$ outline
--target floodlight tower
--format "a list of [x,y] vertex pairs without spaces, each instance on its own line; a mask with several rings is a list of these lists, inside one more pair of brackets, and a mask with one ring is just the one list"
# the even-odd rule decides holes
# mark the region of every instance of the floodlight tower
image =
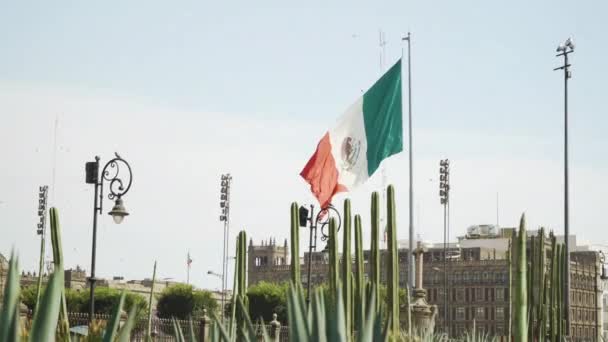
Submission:
[[[569,173],[568,150],[568,81],[571,77],[571,73],[569,69],[570,65],[568,61],[568,55],[574,52],[574,43],[572,38],[568,38],[565,42],[559,45],[556,50],[557,54],[556,57],[564,57],[564,65],[553,69],[555,70],[564,70],[564,228],[565,250],[566,255],[565,260],[565,272],[566,274],[564,288],[564,301],[566,309],[570,307],[570,257],[569,234]],[[566,316],[566,334],[570,336],[570,322],[571,324],[570,310],[565,310]]]

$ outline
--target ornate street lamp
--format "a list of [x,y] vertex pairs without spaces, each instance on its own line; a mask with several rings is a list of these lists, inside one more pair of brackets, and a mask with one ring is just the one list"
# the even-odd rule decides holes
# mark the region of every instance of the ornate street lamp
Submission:
[[[85,164],[86,174],[86,184],[94,184],[94,204],[93,227],[92,249],[91,270],[91,275],[89,279],[90,285],[89,323],[93,320],[94,314],[94,304],[95,300],[94,295],[96,278],[95,277],[96,251],[97,223],[97,216],[102,213],[103,195],[104,181],[108,182],[108,198],[115,201],[114,208],[107,214],[111,215],[115,223],[119,224],[123,221],[124,217],[129,215],[124,205],[122,198],[130,189],[132,182],[132,173],[130,165],[115,152],[115,157],[104,166],[101,173],[101,177],[99,177],[99,162],[100,158],[97,155],[94,162],[88,162]],[[126,177],[121,179],[121,165],[126,171]]]
[[[316,250],[317,228],[320,224],[321,237],[321,241],[326,241],[329,237],[329,228],[330,216],[336,217],[337,223],[337,231],[339,231],[341,226],[341,218],[339,212],[334,206],[330,204],[319,212],[315,217],[314,214],[314,205],[310,205],[310,210],[303,206],[299,207],[299,223],[300,227],[306,227],[308,223],[310,230],[307,275],[307,294],[306,298],[307,302],[310,302],[311,273],[312,255],[312,251]],[[328,249],[327,245],[323,251],[326,255]]]

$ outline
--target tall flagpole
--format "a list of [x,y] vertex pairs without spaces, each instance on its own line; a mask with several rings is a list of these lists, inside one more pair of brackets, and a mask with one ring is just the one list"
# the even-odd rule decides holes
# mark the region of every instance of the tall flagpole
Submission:
[[[380,207],[380,226],[383,232],[383,237],[384,247],[388,249],[387,240],[386,210],[387,182],[387,178],[386,167],[384,163],[381,170],[382,178],[382,203]],[[382,77],[385,71],[385,51],[386,41],[384,35],[384,33],[380,28],[379,33],[379,55],[380,77]]]
[[[411,89],[412,91],[411,82],[411,33],[409,31],[407,36],[402,38],[402,41],[407,41],[408,55],[407,59],[408,61],[408,118],[409,158],[409,255],[408,262],[409,260],[408,278],[410,289],[413,290],[415,282],[414,273],[414,255],[413,253],[415,244],[414,243],[414,224],[413,195],[413,159],[412,126],[412,102]],[[403,48],[402,50],[402,61],[403,59]]]

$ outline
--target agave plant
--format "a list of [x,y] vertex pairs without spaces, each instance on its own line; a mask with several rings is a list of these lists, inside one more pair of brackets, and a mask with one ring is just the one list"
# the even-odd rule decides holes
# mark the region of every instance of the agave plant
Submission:
[[[67,315],[62,313],[62,322],[59,321],[60,313],[65,306],[62,256],[61,251],[61,238],[59,225],[58,212],[54,207],[50,209],[54,261],[56,268],[50,276],[46,289],[37,305],[33,320],[28,330],[24,332],[23,337],[27,336],[27,340],[32,342],[43,341],[70,341],[69,332],[65,330],[67,326]],[[20,276],[17,256],[12,252],[9,264],[8,274],[4,291],[4,302],[0,311],[0,341],[15,342],[22,341],[19,311]],[[114,341],[125,342],[130,340],[130,334],[135,322],[136,306],[132,308],[123,327],[119,331],[120,314],[124,303],[125,293],[123,292],[119,303],[115,308],[111,319],[107,324],[103,336],[103,342],[109,342]]]

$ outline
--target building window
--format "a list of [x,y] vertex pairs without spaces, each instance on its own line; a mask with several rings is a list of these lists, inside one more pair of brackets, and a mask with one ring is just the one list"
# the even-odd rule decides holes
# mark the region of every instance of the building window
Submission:
[[[465,290],[463,289],[456,289],[456,301],[459,302],[464,302],[465,298]],[[605,305],[604,309],[605,311],[608,310],[608,306]]]
[[481,320],[485,319],[485,308],[483,307],[478,307],[476,308],[475,319],[477,319]]
[[495,299],[497,301],[506,301],[507,299],[505,294],[506,292],[504,288],[496,288],[495,291],[496,294]]
[[463,307],[457,307],[456,310],[456,320],[460,320],[460,321],[464,320],[465,316],[465,308]]
[[475,288],[475,300],[478,301],[483,301],[483,295],[482,288]]
[[504,308],[502,307],[496,307],[496,314],[495,316],[497,321],[503,321],[505,316],[504,313]]

